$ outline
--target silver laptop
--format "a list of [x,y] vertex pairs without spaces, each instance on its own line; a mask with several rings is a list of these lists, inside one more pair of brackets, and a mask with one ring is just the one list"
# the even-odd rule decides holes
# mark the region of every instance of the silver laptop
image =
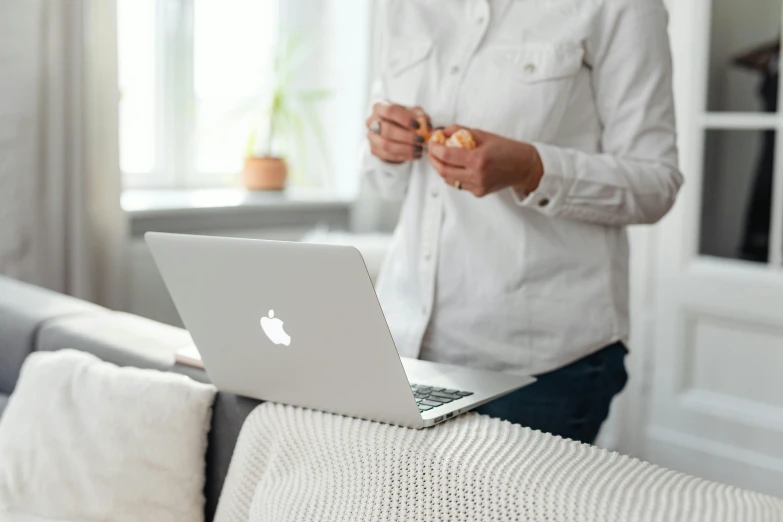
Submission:
[[146,233],[146,240],[177,308],[198,349],[210,380],[218,389],[240,395],[413,428],[430,427],[533,382],[535,378],[408,359],[399,357],[361,255],[354,247],[156,233]]

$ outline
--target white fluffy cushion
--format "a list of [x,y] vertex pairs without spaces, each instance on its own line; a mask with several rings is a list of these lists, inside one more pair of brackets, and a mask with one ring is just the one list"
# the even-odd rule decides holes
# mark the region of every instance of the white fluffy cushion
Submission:
[[151,370],[119,367],[73,349],[50,353],[40,352],[31,354],[24,363],[17,386],[0,421],[0,521],[41,517],[62,520],[95,521],[203,521],[205,466],[204,457],[215,389],[211,386],[195,382],[184,376]]

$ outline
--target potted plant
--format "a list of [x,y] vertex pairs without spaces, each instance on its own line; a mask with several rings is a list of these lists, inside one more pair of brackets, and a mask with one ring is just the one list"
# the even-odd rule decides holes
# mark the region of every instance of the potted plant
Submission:
[[294,84],[296,74],[309,55],[298,39],[290,36],[281,38],[276,50],[271,76],[273,80],[270,87],[259,94],[254,102],[256,112],[260,113],[260,121],[250,134],[246,147],[244,165],[241,176],[243,185],[249,190],[282,190],[285,186],[290,171],[286,156],[295,152],[303,169],[310,168],[312,163],[308,149],[308,131],[313,136],[324,161],[328,158],[324,144],[322,128],[317,112],[317,103],[327,97],[328,93],[321,89],[298,89]]

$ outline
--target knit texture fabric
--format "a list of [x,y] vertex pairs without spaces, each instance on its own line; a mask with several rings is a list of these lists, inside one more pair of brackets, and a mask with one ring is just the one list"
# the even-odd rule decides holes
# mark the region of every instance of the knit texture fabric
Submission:
[[689,521],[783,521],[783,500],[697,478],[604,450],[473,413],[425,430],[415,430],[265,402],[256,408],[246,420],[237,443],[217,511],[216,522],[351,521]]

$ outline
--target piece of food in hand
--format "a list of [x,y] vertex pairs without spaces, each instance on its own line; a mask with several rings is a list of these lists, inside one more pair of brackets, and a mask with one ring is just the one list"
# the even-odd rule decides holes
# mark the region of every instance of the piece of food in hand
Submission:
[[432,130],[429,124],[427,117],[423,115],[418,115],[416,120],[419,124],[419,128],[417,129],[416,134],[422,137],[425,143],[430,140]]
[[471,133],[466,129],[459,129],[448,138],[444,144],[448,147],[456,147],[470,150],[476,148],[476,143]]
[[442,129],[436,129],[432,134],[429,140],[430,143],[437,143],[442,145],[446,145],[445,144],[447,140],[445,134]]

